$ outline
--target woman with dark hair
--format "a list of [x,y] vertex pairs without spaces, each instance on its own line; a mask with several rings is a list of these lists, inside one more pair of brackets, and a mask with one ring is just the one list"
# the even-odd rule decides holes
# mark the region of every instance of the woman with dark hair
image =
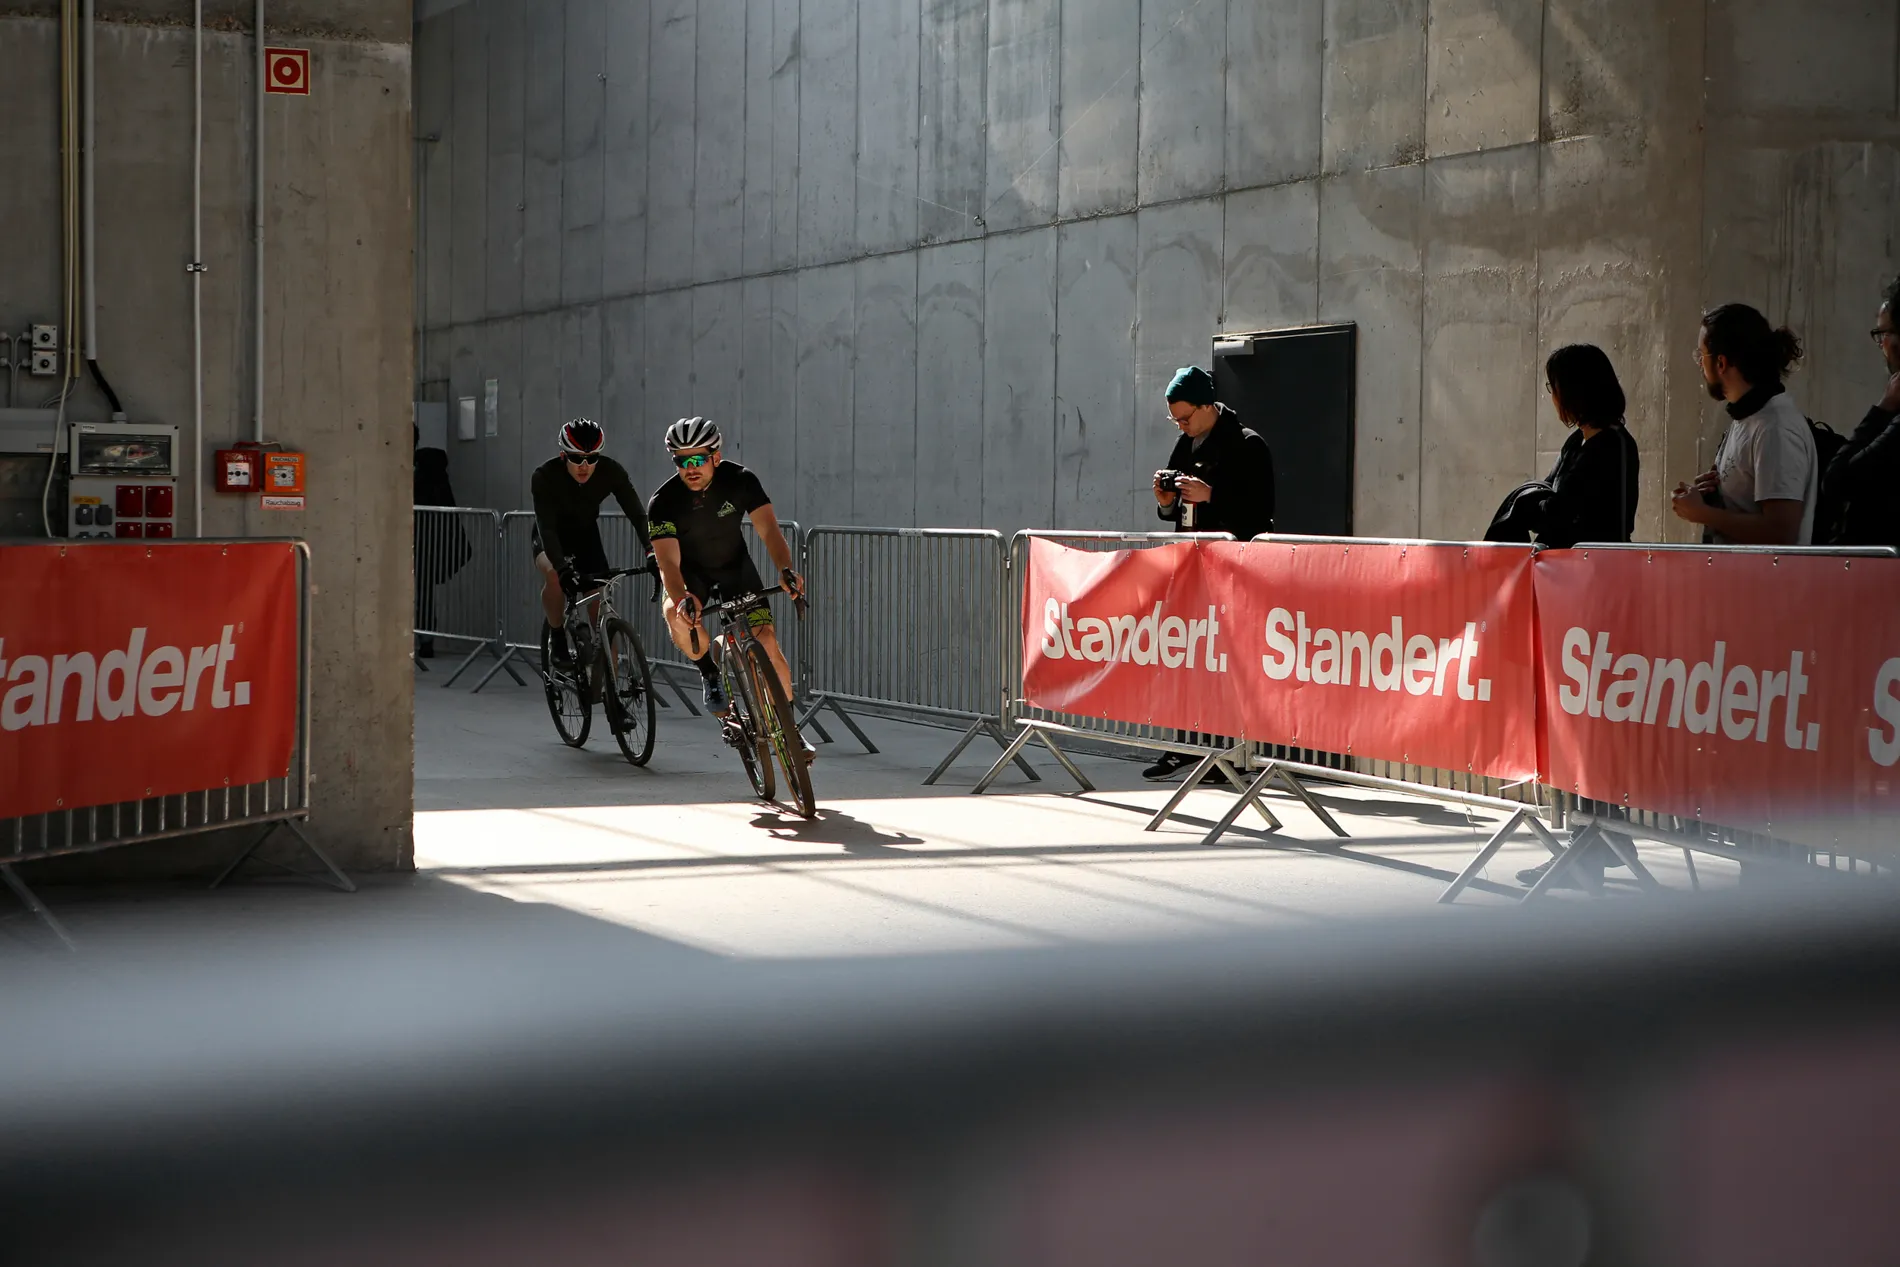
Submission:
[[1546,363],[1546,385],[1560,419],[1572,429],[1547,480],[1515,489],[1500,509],[1486,538],[1495,541],[1535,541],[1547,547],[1567,548],[1582,542],[1627,542],[1634,530],[1640,463],[1636,444],[1625,426],[1626,399],[1608,356],[1595,345],[1567,345],[1552,353]]

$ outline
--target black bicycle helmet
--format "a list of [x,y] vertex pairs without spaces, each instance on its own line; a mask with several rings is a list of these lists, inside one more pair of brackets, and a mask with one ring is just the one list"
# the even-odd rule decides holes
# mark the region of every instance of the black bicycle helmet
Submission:
[[587,418],[576,418],[563,425],[558,433],[558,445],[563,454],[578,456],[598,455],[604,447],[604,431],[598,424]]
[[669,451],[676,452],[697,449],[719,450],[722,444],[722,438],[718,428],[712,420],[703,417],[681,418],[669,427],[665,437],[665,444]]

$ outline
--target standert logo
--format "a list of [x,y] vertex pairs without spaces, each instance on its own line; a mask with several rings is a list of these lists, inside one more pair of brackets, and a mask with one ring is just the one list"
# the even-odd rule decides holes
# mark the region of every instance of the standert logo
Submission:
[[110,722],[133,716],[157,717],[196,709],[209,683],[208,706],[214,710],[250,705],[250,682],[226,683],[228,669],[237,656],[234,625],[224,625],[219,642],[201,647],[158,646],[146,652],[147,627],[133,627],[126,646],[96,656],[91,650],[6,656],[8,639],[0,635],[0,680],[7,688],[0,702],[0,731],[17,731],[34,727],[98,721]]

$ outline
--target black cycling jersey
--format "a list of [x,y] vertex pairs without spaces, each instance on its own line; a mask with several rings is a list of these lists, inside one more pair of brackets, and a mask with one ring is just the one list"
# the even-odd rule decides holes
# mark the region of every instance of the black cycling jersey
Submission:
[[530,489],[536,520],[536,553],[545,553],[557,570],[570,559],[579,571],[592,576],[611,570],[596,525],[600,507],[611,495],[633,524],[642,546],[642,561],[650,546],[646,517],[627,471],[612,458],[599,459],[592,477],[584,484],[577,482],[566,468],[565,458],[557,456],[533,470]]
[[661,486],[650,502],[648,513],[653,539],[677,539],[681,553],[682,573],[686,578],[730,574],[750,558],[741,523],[754,511],[771,503],[757,476],[736,462],[720,461],[706,490],[695,493],[677,474]]

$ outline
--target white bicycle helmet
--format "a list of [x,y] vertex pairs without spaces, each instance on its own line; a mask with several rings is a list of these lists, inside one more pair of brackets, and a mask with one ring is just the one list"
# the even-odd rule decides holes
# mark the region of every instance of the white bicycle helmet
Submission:
[[676,452],[697,449],[719,450],[723,442],[717,425],[710,419],[698,416],[680,419],[670,426],[665,437],[665,445],[669,451]]

